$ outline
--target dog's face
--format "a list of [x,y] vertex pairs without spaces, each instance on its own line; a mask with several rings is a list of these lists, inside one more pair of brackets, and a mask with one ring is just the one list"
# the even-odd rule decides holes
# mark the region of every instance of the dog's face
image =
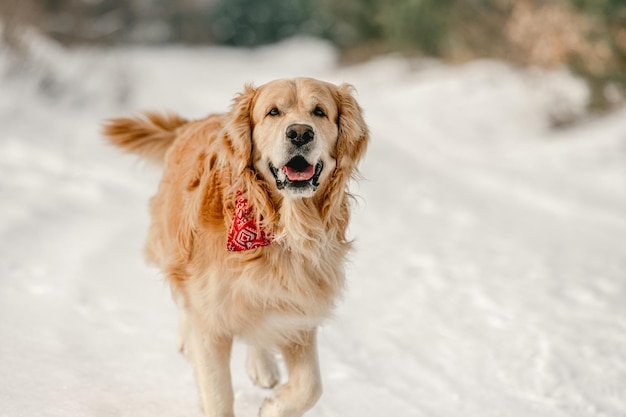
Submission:
[[324,182],[335,168],[337,143],[339,131],[338,124],[339,111],[335,86],[320,81],[308,79],[274,81],[259,88],[251,111],[253,152],[252,157],[254,168],[270,181],[273,180],[276,186],[286,197],[308,197],[314,194],[320,184]]
[[[249,179],[261,177],[278,192],[289,198],[304,198],[313,196],[320,187],[327,190],[335,186],[343,186],[354,171],[367,146],[368,130],[362,116],[362,110],[352,95],[352,88],[349,84],[336,85],[308,78],[275,80],[258,88],[247,86],[244,92],[237,96],[227,119],[225,142],[230,149],[233,168],[236,176]],[[250,188],[242,183],[241,189]]]

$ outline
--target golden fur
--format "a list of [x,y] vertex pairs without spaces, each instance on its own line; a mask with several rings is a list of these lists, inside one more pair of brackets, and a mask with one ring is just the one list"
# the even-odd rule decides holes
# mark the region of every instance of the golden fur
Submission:
[[[104,131],[110,142],[127,150],[164,163],[164,172],[158,191],[150,202],[152,221],[146,248],[148,258],[163,270],[169,279],[173,295],[181,310],[180,337],[182,350],[194,365],[203,410],[207,416],[232,417],[232,393],[228,364],[233,337],[241,338],[249,344],[248,371],[254,383],[273,388],[279,378],[271,349],[280,348],[289,372],[289,382],[275,391],[274,397],[266,400],[260,412],[261,416],[299,416],[315,404],[321,392],[315,342],[315,329],[330,313],[344,285],[343,262],[351,244],[346,239],[350,196],[347,185],[366,149],[369,133],[349,85],[338,86],[311,79],[275,80],[258,88],[248,87],[236,97],[229,113],[211,115],[202,120],[190,121],[174,115],[148,114],[144,117],[112,119],[105,124]],[[293,123],[309,125],[316,135],[311,144],[291,151],[319,159],[322,170],[317,188],[307,184],[299,188],[279,189],[270,167],[286,153],[285,130]],[[273,242],[268,246],[240,252],[227,252],[226,243],[238,192],[246,198],[259,227],[272,236]]]

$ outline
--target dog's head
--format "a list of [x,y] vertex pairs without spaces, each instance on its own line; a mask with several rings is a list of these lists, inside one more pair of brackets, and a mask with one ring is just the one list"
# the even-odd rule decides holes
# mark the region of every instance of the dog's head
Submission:
[[309,198],[330,182],[338,171],[351,175],[365,150],[368,134],[359,105],[352,95],[351,86],[344,84],[340,86],[308,78],[273,81],[258,88],[249,87],[236,99],[230,114],[226,133],[236,161],[235,168],[241,175],[247,169],[251,169],[284,196],[290,198]]

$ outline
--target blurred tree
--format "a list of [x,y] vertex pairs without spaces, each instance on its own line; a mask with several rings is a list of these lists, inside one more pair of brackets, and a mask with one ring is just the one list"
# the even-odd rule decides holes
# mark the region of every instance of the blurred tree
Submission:
[[210,25],[213,36],[220,43],[238,46],[252,46],[272,43],[296,35],[326,36],[328,29],[328,23],[323,20],[321,14],[317,14],[318,7],[315,3],[305,0],[265,0],[261,2],[253,0],[229,0],[220,2],[211,14]]
[[626,3],[622,0],[525,0],[516,2],[511,13],[506,22],[506,40],[511,46],[514,53],[511,57],[521,64],[537,65],[545,67],[568,66],[576,73],[586,79],[591,89],[591,108],[602,110],[623,99],[626,93]]
[[315,2],[302,0],[0,0],[0,16],[4,23],[3,37],[5,44],[17,45],[20,38],[14,35],[22,24],[37,26],[50,35],[66,43],[87,42],[109,43],[132,42],[150,43],[167,42],[190,43],[217,43],[247,47],[271,43],[294,35],[308,35],[329,39],[343,51],[345,55],[364,59],[376,53],[398,51],[403,53],[428,55],[455,62],[485,57],[508,60],[519,64],[551,67],[567,65],[588,80],[593,89],[593,106],[602,107],[626,95],[626,0],[319,0]]
[[405,51],[420,51],[425,54],[438,56],[443,52],[447,38],[448,26],[447,16],[454,0],[396,0],[382,3],[378,15],[377,19],[381,27],[381,34],[397,49]]
[[37,26],[41,18],[41,12],[40,8],[36,2],[32,0],[25,0],[21,1],[4,1],[0,2],[0,31],[2,43],[18,53],[22,47],[19,34],[19,28],[23,25]]
[[335,43],[344,48],[354,47],[360,43],[376,41],[383,37],[380,23],[377,18],[378,12],[381,2],[380,0],[346,0],[342,1],[330,0],[321,0],[320,5],[320,9],[325,12],[330,25],[330,29],[328,35]]
[[616,57],[618,69],[620,67],[622,73],[626,73],[626,0],[569,0],[574,6],[596,21],[596,29],[593,35],[610,45]]

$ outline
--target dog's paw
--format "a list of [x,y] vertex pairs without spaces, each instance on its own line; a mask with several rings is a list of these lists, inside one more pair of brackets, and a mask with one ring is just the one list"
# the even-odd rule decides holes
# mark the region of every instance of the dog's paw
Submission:
[[264,401],[259,412],[259,417],[299,417],[303,416],[305,412],[313,407],[321,395],[321,387],[318,383],[296,389],[288,383],[278,388],[275,392],[273,397],[267,398]]
[[259,411],[259,417],[288,417],[284,413],[283,407],[280,402],[275,399],[276,398],[270,397],[272,398],[266,398],[263,403]]
[[278,366],[275,359],[272,354],[265,350],[250,346],[248,350],[246,365],[248,375],[254,384],[262,388],[272,388],[276,386],[280,379],[280,374]]

